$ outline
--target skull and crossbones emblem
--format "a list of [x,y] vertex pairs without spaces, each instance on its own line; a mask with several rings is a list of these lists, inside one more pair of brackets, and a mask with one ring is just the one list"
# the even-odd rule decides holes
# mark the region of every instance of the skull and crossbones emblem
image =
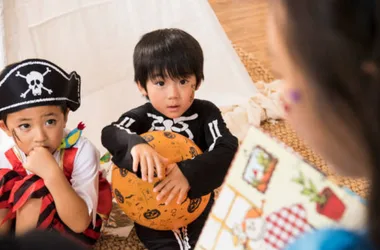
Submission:
[[25,92],[20,95],[20,97],[25,98],[27,94],[31,91],[34,96],[39,96],[42,94],[42,90],[43,90],[47,91],[50,95],[53,91],[50,89],[46,88],[43,84],[44,80],[44,76],[50,72],[52,71],[47,67],[45,72],[42,75],[41,73],[36,71],[32,71],[25,76],[19,73],[21,72],[17,71],[16,76],[24,78],[28,84],[28,88]]

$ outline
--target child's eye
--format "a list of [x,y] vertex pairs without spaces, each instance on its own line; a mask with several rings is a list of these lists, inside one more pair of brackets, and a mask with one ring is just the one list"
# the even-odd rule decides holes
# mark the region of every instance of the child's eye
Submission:
[[30,128],[30,124],[22,124],[18,126],[20,130],[26,130]]
[[161,87],[165,85],[166,84],[162,81],[159,81],[154,84],[157,85]]
[[56,124],[56,120],[54,119],[50,119],[46,121],[46,125],[51,126],[51,125],[55,125]]
[[180,79],[180,84],[184,85],[184,84],[188,83],[188,80],[184,79],[182,79],[181,81]]

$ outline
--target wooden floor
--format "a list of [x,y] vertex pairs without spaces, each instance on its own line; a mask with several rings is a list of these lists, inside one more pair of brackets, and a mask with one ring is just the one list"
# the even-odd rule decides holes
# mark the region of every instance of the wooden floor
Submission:
[[268,8],[268,0],[208,0],[211,6],[215,12],[227,35],[234,44],[248,52],[252,53],[261,61],[263,65],[269,69],[270,67],[267,50],[266,24]]

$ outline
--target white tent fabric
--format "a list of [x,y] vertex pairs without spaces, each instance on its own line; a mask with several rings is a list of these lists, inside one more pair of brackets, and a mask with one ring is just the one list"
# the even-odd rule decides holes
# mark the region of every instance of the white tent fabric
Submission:
[[[195,97],[212,101],[219,106],[226,106],[246,102],[251,97],[259,93],[235,52],[207,0],[51,0],[0,0],[0,47],[0,66],[27,58],[45,58],[59,64],[67,71],[76,70],[82,77],[82,107],[69,117],[69,127],[73,128],[80,120],[87,124],[85,135],[103,152],[100,140],[100,132],[105,125],[116,119],[124,112],[145,102],[139,93],[133,81],[133,73],[132,56],[134,47],[140,37],[145,33],[155,29],[171,27],[180,28],[192,34],[200,43],[203,49],[205,58],[205,81]],[[8,139],[0,133],[0,149],[5,147]]]

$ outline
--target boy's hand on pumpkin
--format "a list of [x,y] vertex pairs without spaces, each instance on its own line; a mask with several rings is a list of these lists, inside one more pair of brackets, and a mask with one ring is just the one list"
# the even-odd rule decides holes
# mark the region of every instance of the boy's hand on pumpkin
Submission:
[[168,205],[177,195],[178,197],[176,203],[179,204],[184,201],[187,197],[187,193],[190,188],[188,181],[181,171],[176,163],[168,165],[168,174],[152,191],[160,193],[156,196],[158,201],[162,200],[166,195],[167,197],[165,204]]
[[151,183],[153,182],[154,174],[157,173],[158,178],[163,179],[165,175],[165,168],[168,163],[168,159],[164,158],[153,149],[150,145],[143,143],[136,145],[132,148],[131,153],[133,160],[133,171],[137,173],[139,164],[140,164],[141,177],[143,181],[148,181]]

